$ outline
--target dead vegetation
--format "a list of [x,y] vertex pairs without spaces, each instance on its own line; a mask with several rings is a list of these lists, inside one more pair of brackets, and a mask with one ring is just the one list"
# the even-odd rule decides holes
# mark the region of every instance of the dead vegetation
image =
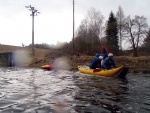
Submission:
[[[28,65],[30,67],[39,67],[43,65],[50,64],[51,64],[53,59],[65,56],[68,60],[71,67],[71,69],[73,69],[77,70],[77,66],[82,65],[86,65],[88,66],[91,61],[95,56],[85,56],[87,55],[75,56],[67,55],[62,52],[57,50],[39,49],[35,49],[35,56],[33,57],[31,53],[32,53],[31,48],[22,47],[14,46],[0,45],[0,53],[5,52],[13,52],[17,50],[25,50],[29,52],[30,57],[30,61]],[[124,65],[129,66],[129,71],[132,72],[137,72],[150,73],[150,56],[142,56],[138,57],[126,56],[115,56],[114,58],[116,62],[117,66],[119,66]]]

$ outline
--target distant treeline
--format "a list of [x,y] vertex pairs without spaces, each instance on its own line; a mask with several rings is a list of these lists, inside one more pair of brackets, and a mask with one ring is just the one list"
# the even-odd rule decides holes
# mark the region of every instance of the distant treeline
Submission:
[[[34,47],[37,48],[46,49],[50,49],[52,47],[48,44],[44,43],[40,44],[34,44]],[[29,46],[25,46],[31,48],[32,48],[32,44],[27,45]]]
[[[45,43],[41,44],[35,44],[36,49],[37,48],[50,49],[58,49],[64,53],[78,55],[82,54],[89,55],[95,55],[96,53],[100,53],[101,51],[102,46],[105,46],[108,50],[110,52],[114,53],[114,55],[132,55],[136,57],[140,55],[150,55],[150,29],[148,25],[146,17],[142,16],[135,15],[134,19],[133,17],[132,19],[130,15],[129,16],[125,16],[122,8],[119,6],[118,10],[115,15],[112,11],[110,12],[108,20],[104,21],[104,17],[101,13],[100,11],[96,11],[96,9],[92,8],[88,11],[87,15],[82,21],[78,28],[75,32],[75,37],[70,42],[60,43],[59,43],[55,45],[50,45]],[[32,47],[31,43],[28,47]]]

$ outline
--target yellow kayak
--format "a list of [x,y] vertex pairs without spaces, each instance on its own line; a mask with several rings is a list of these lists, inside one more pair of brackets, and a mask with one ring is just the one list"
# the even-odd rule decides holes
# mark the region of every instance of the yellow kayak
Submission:
[[100,69],[102,68],[94,69],[90,69],[89,67],[85,66],[78,66],[78,69],[81,73],[90,74],[102,76],[110,77],[117,76],[121,78],[125,78],[125,77],[127,73],[129,68],[124,66],[122,66],[108,70]]

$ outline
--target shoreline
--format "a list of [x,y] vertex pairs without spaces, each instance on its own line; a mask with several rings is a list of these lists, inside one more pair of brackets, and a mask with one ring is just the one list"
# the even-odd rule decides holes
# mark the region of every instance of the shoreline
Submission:
[[[118,56],[114,57],[114,59],[116,63],[117,66],[121,66],[124,65],[128,67],[129,67],[129,73],[137,73],[150,74],[150,56],[142,56],[138,57],[124,56]],[[89,64],[95,56],[87,56],[84,55],[80,56],[65,56],[68,60],[69,66],[70,64],[70,68],[69,70],[77,71],[78,70],[78,66],[80,65],[84,65],[88,66]],[[39,67],[40,69],[40,66],[48,64],[52,64],[50,63],[52,59],[50,55],[49,57],[42,59],[38,60],[38,58],[33,58],[31,62],[28,66],[31,67]]]
[[[72,56],[68,54],[61,52],[63,51],[55,50],[43,49],[35,48],[35,56],[32,56],[32,49],[27,47],[22,47],[7,45],[0,45],[0,53],[10,52],[14,52],[19,50],[20,51],[27,53],[27,54],[29,57],[29,61],[24,64],[23,65],[23,66],[28,67],[36,67],[40,68],[40,66],[48,64],[52,64],[52,60],[55,59],[65,57],[67,59],[68,63],[69,67],[70,65],[70,70],[79,70],[76,68],[80,65],[84,65],[89,66],[89,64],[95,56],[79,55],[81,56]],[[125,65],[129,67],[129,72],[134,73],[139,73],[150,74],[150,56],[141,56],[137,57],[127,56],[114,56],[114,60],[115,60],[117,66],[120,66]],[[22,54],[21,52],[20,54]],[[23,58],[22,60],[24,60]]]

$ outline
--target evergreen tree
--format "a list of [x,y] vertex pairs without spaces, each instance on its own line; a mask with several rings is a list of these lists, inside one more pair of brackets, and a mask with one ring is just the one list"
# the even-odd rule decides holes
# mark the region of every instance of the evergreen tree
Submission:
[[109,50],[109,52],[113,52],[114,54],[118,54],[119,50],[119,48],[118,41],[119,43],[118,38],[118,32],[117,25],[117,21],[116,17],[115,17],[113,12],[111,11],[108,22],[107,21],[106,34],[106,39],[107,47]]
[[149,48],[150,42],[150,28],[149,31],[145,40],[144,39],[145,46],[148,46]]
[[146,38],[145,38],[144,42],[143,46],[144,44],[144,48],[147,53],[149,53],[150,51],[150,45],[149,47],[150,43],[150,29],[149,31]]

